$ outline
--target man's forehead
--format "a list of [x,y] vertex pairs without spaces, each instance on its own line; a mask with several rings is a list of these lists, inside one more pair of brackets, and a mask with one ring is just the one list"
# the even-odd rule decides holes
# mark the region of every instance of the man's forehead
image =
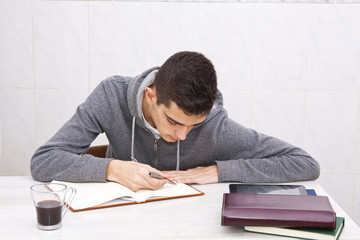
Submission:
[[186,126],[193,126],[198,125],[204,122],[206,118],[206,115],[202,115],[198,116],[199,115],[192,115],[187,117],[189,118],[182,120],[178,120],[171,117],[164,111],[164,114],[170,121],[175,123],[179,125]]
[[207,115],[202,114],[198,115],[190,115],[186,114],[183,110],[178,107],[177,104],[172,101],[171,101],[168,108],[164,104],[163,107],[163,112],[166,117],[170,120],[180,125],[188,126],[192,126],[200,124],[204,121],[205,121]]

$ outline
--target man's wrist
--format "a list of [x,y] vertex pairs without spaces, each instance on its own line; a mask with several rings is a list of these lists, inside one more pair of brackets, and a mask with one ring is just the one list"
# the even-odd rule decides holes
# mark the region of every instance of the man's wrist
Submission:
[[115,181],[116,179],[116,168],[117,168],[120,161],[121,160],[119,160],[114,159],[110,161],[107,166],[106,171],[106,176],[105,176],[107,181]]

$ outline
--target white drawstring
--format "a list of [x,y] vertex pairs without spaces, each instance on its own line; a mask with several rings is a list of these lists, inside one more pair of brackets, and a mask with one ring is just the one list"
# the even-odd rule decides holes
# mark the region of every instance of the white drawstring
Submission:
[[180,154],[179,156],[180,148],[180,140],[178,140],[177,143],[177,161],[176,170],[179,171],[180,159]]
[[132,138],[131,153],[131,160],[137,162],[137,161],[134,156],[134,137],[135,133],[134,135],[135,127],[135,121],[136,119],[134,115],[132,123]]

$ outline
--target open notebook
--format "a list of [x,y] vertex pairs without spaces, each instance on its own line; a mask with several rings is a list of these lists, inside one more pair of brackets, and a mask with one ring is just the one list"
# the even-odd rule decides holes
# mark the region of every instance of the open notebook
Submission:
[[102,183],[77,183],[57,181],[53,181],[53,183],[61,183],[71,187],[76,188],[77,192],[75,197],[69,208],[74,212],[93,209],[132,204],[141,203],[152,201],[176,198],[203,195],[203,193],[193,187],[186,184],[179,183],[176,185],[167,184],[157,190],[145,190],[143,189],[135,192],[117,183],[112,182]]

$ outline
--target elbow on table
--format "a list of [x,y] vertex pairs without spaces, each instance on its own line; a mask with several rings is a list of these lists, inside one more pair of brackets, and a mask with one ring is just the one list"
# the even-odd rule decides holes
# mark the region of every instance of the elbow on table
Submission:
[[314,159],[310,157],[311,158],[310,165],[311,165],[308,171],[309,175],[308,173],[308,179],[305,180],[315,180],[319,178],[320,174],[320,164]]
[[30,169],[31,175],[33,178],[35,180],[43,182],[49,182],[53,180],[50,175],[46,172],[48,172],[46,168],[46,163],[43,162],[38,159],[34,156],[31,160],[30,165]]
[[34,180],[42,182],[51,182],[52,180],[43,176],[40,174],[33,171],[31,171],[31,175]]

